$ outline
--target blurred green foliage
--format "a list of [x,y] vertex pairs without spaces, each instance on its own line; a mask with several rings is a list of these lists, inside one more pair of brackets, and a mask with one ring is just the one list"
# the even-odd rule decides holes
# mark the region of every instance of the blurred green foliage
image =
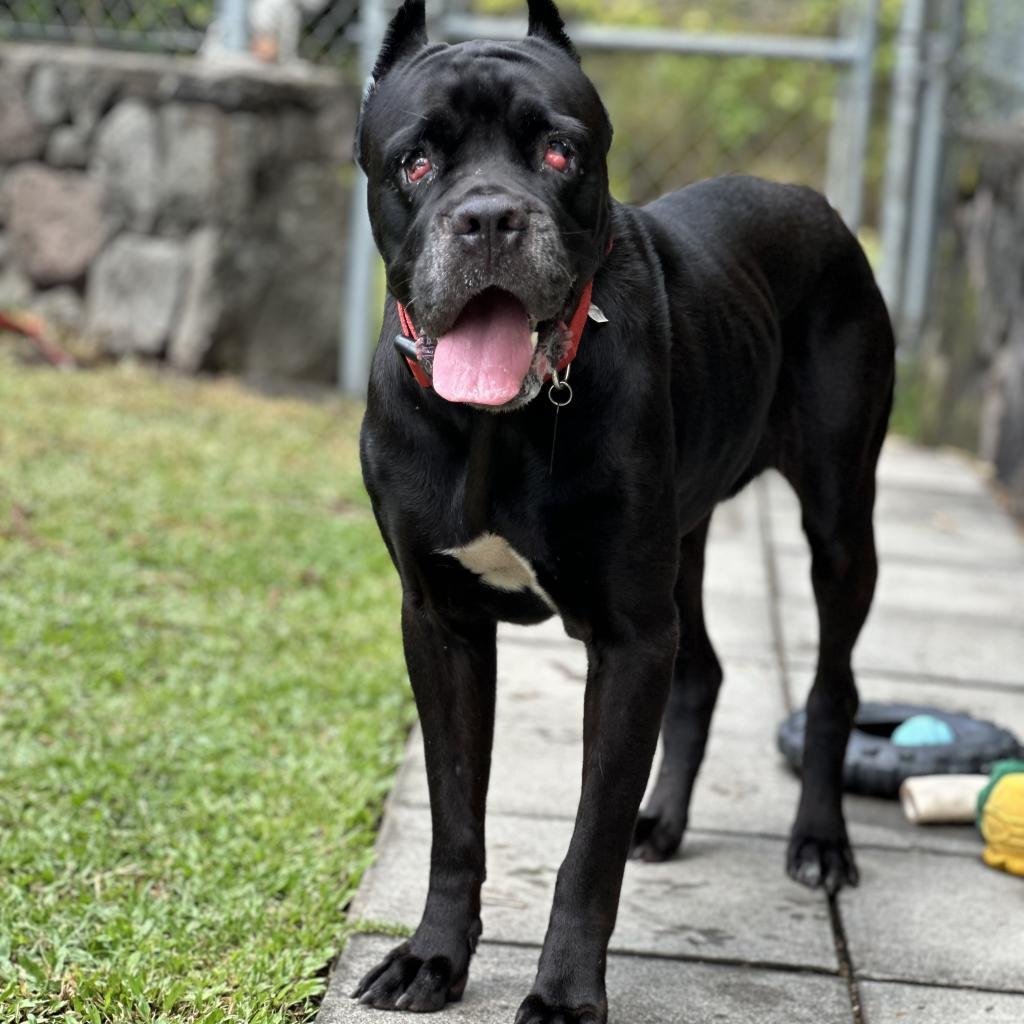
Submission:
[[[621,199],[639,201],[713,174],[742,172],[822,187],[838,72],[834,68],[804,61],[630,54],[584,54],[584,66],[599,87],[617,129],[610,165],[613,189]],[[835,36],[840,32],[845,0],[702,0],[563,0],[560,7],[568,22],[588,20],[609,24],[701,32]],[[888,87],[892,69],[893,39],[903,0],[882,0],[872,141],[868,170],[869,220],[878,206],[874,198],[883,171]],[[477,13],[522,15],[523,0],[474,0],[472,7]]]

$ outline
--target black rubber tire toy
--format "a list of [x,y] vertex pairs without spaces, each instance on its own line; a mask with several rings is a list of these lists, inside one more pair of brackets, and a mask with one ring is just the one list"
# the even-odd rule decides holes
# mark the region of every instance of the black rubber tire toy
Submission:
[[[865,702],[860,706],[847,749],[844,767],[844,790],[856,794],[895,798],[903,781],[910,777],[941,774],[987,774],[995,761],[1021,756],[1021,745],[1013,733],[990,722],[979,720],[965,714],[951,714],[928,707],[905,704]],[[956,740],[948,744],[917,746],[897,746],[889,739],[901,722],[916,715],[929,715],[945,722],[953,731]],[[798,775],[801,770],[806,722],[806,709],[788,716],[779,727],[777,737],[778,748]]]

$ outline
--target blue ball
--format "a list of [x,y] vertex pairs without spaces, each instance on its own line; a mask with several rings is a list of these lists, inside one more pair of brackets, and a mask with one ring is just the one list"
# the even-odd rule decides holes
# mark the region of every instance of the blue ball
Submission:
[[930,715],[914,715],[902,722],[892,733],[891,740],[894,745],[907,747],[916,746],[945,745],[955,743],[955,734],[949,724],[943,720]]

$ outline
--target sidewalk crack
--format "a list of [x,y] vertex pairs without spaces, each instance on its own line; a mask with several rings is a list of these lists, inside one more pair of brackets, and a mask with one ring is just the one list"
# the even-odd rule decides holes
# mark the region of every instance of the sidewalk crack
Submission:
[[838,962],[840,976],[846,983],[851,1006],[852,1024],[867,1024],[860,994],[858,982],[851,957],[839,906],[838,894],[828,897],[829,914]]

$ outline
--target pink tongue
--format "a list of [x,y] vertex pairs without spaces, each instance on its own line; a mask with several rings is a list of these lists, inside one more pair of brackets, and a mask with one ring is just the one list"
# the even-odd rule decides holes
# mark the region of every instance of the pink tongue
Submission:
[[490,406],[502,405],[517,397],[534,358],[528,315],[523,305],[507,293],[492,288],[472,300],[463,311],[452,330],[438,339],[433,362],[433,385],[436,392],[448,401]]

